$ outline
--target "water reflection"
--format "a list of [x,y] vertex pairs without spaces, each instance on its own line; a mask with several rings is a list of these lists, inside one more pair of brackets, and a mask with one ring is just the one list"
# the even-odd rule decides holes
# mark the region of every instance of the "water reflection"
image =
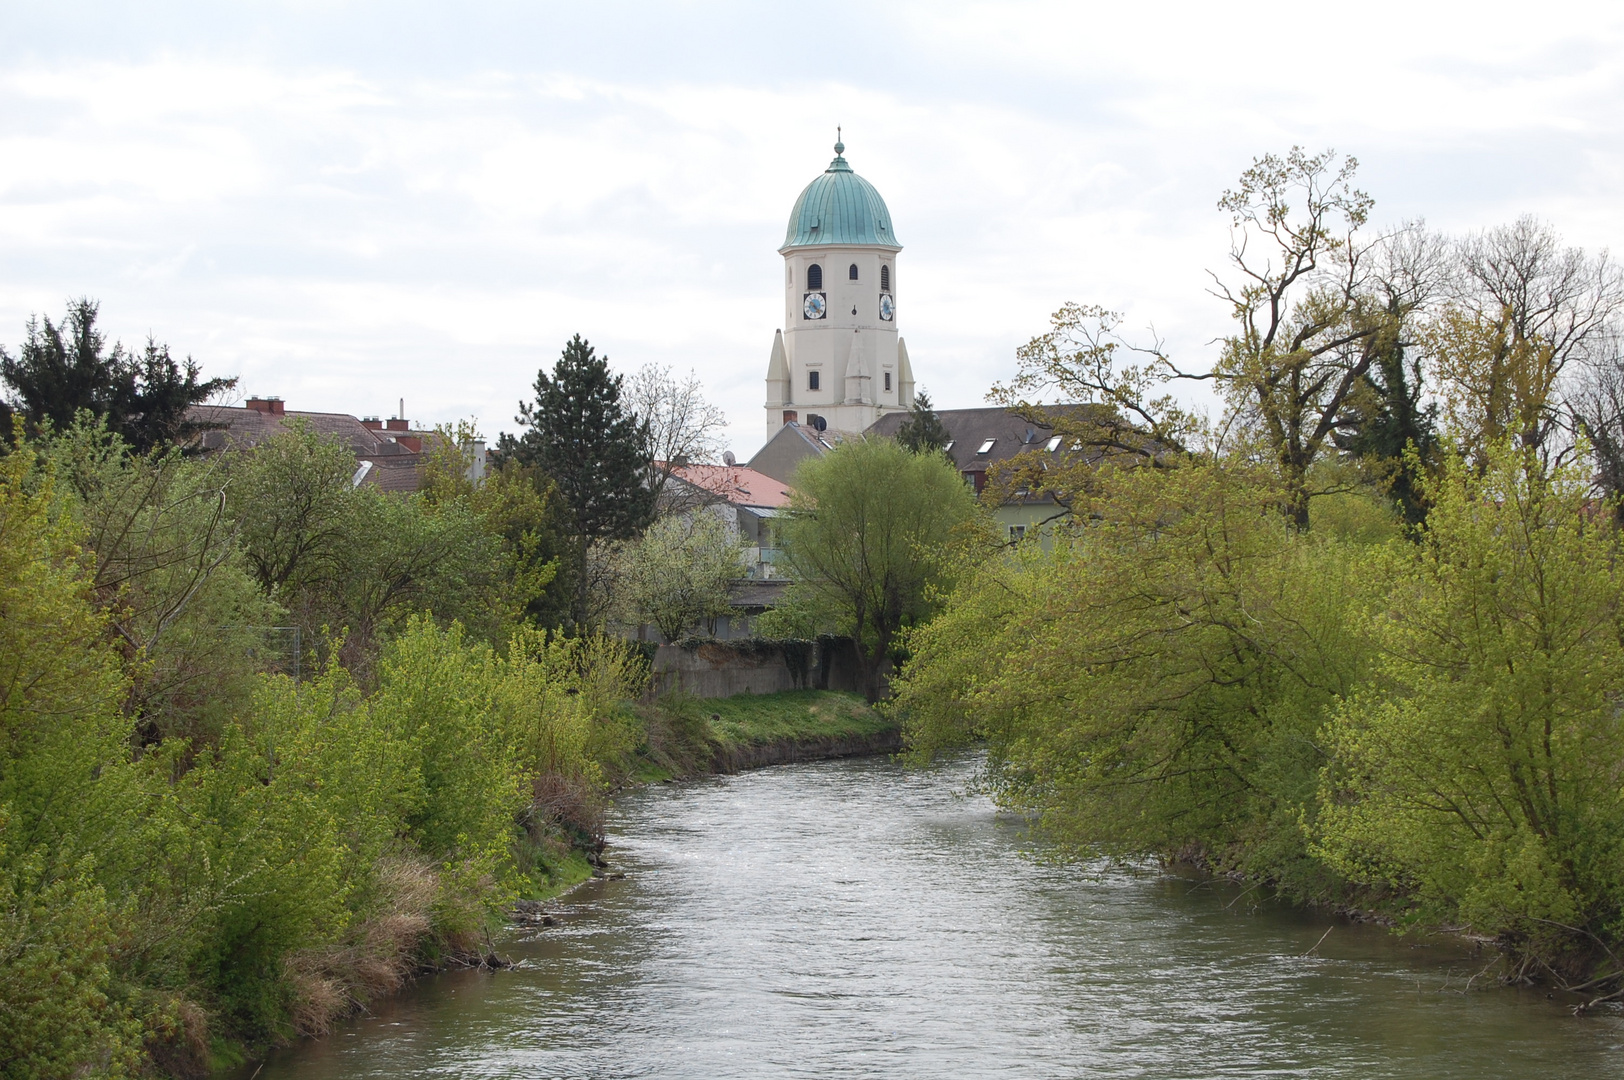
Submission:
[[439,976],[329,1037],[277,1055],[260,1073],[264,1080],[381,1077],[1147,1077],[1624,1077],[1624,1027],[1616,1016],[1575,1018],[1539,993],[1461,990],[1484,960],[1454,941],[1411,944],[1376,928],[1339,923],[1313,952],[1329,921],[1289,910],[1253,909],[1239,891],[1172,877],[1043,864],[1021,854],[1021,832],[978,797],[961,797],[972,762],[912,773],[880,759],[785,767],[638,792],[621,800],[612,831],[611,857],[627,879],[595,882],[570,897],[559,926],[514,939],[503,948],[526,962],[520,971]]

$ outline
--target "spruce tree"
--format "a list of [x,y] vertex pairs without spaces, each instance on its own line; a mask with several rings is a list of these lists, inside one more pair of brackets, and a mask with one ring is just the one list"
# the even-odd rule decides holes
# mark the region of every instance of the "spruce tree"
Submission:
[[237,384],[235,378],[200,379],[200,366],[188,356],[183,365],[172,358],[167,346],[150,339],[141,354],[129,352],[116,341],[109,350],[103,333],[95,327],[100,305],[84,297],[71,302],[61,324],[31,317],[27,325],[27,338],[14,358],[0,347],[0,375],[13,391],[11,405],[36,428],[47,422],[59,429],[69,425],[81,410],[105,419],[109,430],[121,436],[135,451],[143,452],[168,443],[183,441],[212,426],[188,420],[186,410]]
[[908,419],[899,427],[896,438],[901,445],[915,453],[930,453],[943,451],[950,439],[950,435],[933,408],[927,392],[921,389],[917,394],[910,410]]
[[566,345],[550,376],[544,369],[537,374],[534,403],[522,403],[516,421],[526,429],[518,439],[503,435],[500,450],[523,465],[538,468],[555,482],[569,506],[576,536],[583,542],[630,539],[640,533],[654,516],[654,498],[644,481],[650,461],[647,423],[626,408],[622,400],[622,377],[610,374],[606,357],[601,357],[577,334]]

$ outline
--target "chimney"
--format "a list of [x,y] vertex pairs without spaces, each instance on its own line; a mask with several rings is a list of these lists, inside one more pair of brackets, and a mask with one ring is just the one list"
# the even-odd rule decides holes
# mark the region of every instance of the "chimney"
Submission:
[[403,418],[398,417],[388,419],[386,423],[386,430],[391,431],[409,431],[410,427],[409,422]]
[[361,423],[367,430],[374,431],[380,431],[384,430],[384,422],[378,417],[372,416],[362,418]]
[[247,400],[246,407],[251,410],[271,415],[284,415],[285,406],[283,400],[276,396],[268,396],[264,397],[252,397]]

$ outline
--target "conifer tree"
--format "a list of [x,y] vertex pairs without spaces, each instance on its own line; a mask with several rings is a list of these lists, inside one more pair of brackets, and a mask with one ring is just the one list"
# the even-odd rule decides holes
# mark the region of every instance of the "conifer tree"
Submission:
[[913,453],[927,453],[943,451],[950,439],[950,435],[933,408],[927,392],[921,389],[917,394],[909,412],[909,418],[898,428],[897,441]]
[[185,439],[212,426],[188,420],[186,410],[237,384],[235,378],[200,379],[200,366],[188,356],[183,364],[172,359],[167,346],[150,339],[141,354],[130,352],[117,342],[108,350],[104,334],[95,327],[100,305],[88,297],[70,302],[62,323],[30,318],[26,338],[15,358],[0,347],[0,376],[13,392],[12,406],[36,427],[47,421],[59,431],[72,423],[78,411],[87,410],[106,420],[108,428],[138,452]]
[[654,494],[645,482],[650,462],[648,423],[624,406],[622,377],[610,374],[606,356],[600,357],[577,333],[565,347],[550,376],[544,369],[537,374],[534,403],[521,403],[516,421],[526,429],[518,438],[503,434],[498,446],[501,456],[540,470],[555,482],[567,503],[576,543],[576,624],[586,620],[590,580],[585,571],[588,552],[595,543],[630,539],[641,533],[654,517]]
[[610,374],[606,356],[600,357],[577,333],[565,347],[551,374],[537,372],[535,403],[521,403],[516,422],[528,429],[516,440],[507,440],[506,451],[523,465],[540,468],[557,483],[571,509],[578,536],[588,540],[627,540],[640,532],[653,517],[653,498],[643,482],[649,460],[646,424],[622,405],[622,377]]

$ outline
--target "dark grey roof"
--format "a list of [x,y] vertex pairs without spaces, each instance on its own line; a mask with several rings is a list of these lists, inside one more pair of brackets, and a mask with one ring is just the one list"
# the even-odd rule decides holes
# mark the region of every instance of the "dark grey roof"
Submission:
[[[1008,460],[1023,452],[1037,452],[1054,461],[1070,452],[1064,444],[1058,444],[1051,450],[1048,446],[1055,437],[1052,428],[1030,422],[1008,409],[999,407],[936,411],[952,442],[948,454],[961,471],[986,471],[989,465]],[[865,433],[893,437],[908,418],[907,413],[893,413],[878,419]],[[993,445],[983,453],[980,448],[990,439]]]

